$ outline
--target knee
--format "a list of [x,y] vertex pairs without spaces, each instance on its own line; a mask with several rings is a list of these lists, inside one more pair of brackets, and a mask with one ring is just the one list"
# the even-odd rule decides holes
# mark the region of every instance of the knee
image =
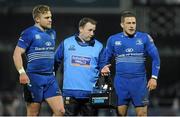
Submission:
[[39,111],[35,111],[27,110],[27,116],[38,116],[39,115]]
[[53,115],[56,116],[63,116],[65,114],[65,110],[64,107],[62,107],[58,109],[57,108],[56,113],[55,111]]
[[118,116],[126,116],[127,114],[126,113],[118,112]]
[[137,116],[147,116],[147,111],[142,110],[142,111],[137,112]]
[[127,114],[128,113],[124,110],[118,110],[118,115],[121,116],[126,116]]

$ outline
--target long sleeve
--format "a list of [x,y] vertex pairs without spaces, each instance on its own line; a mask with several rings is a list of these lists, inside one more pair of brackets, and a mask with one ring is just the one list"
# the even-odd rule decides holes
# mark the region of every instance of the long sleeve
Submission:
[[111,60],[113,56],[113,51],[114,53],[113,49],[114,49],[112,42],[113,41],[110,36],[107,42],[107,43],[104,54],[104,63],[105,65],[110,64]]
[[158,78],[158,76],[160,68],[160,59],[158,51],[155,45],[154,44],[154,43],[151,37],[148,35],[148,39],[149,38],[147,42],[147,51],[150,56],[152,60],[152,77],[157,78]]
[[55,72],[58,70],[59,66],[61,63],[63,59],[64,55],[64,41],[62,41],[56,50],[55,55],[54,69]]
[[103,48],[100,53],[99,56],[98,65],[98,69],[101,70],[105,64],[105,48]]

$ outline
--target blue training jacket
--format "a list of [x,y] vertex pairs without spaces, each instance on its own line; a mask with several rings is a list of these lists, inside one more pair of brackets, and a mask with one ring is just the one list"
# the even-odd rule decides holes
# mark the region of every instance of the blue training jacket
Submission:
[[93,89],[93,85],[94,87],[96,82],[99,75],[99,68],[100,55],[102,51],[103,47],[103,46],[100,42],[95,39],[93,39],[89,42],[85,43],[81,42],[79,38],[75,35],[68,38],[61,42],[55,53],[55,70],[57,70],[59,64],[64,60],[64,69],[63,88],[63,92],[64,96],[70,96],[79,97],[77,98],[86,97]]

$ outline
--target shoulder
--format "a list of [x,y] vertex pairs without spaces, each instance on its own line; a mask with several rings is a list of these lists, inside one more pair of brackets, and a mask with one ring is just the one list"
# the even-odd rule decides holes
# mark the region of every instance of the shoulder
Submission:
[[33,32],[34,31],[34,27],[32,26],[29,27],[23,30],[21,34],[29,34]]
[[144,32],[136,32],[136,34],[139,38],[139,36],[143,37],[141,36],[146,37],[150,36],[148,33]]
[[122,31],[121,33],[117,33],[110,36],[109,38],[118,38],[123,36],[123,35]]
[[48,32],[54,34],[56,34],[56,31],[53,29],[49,29]]
[[77,41],[75,39],[75,35],[71,35],[73,36],[70,36],[62,40],[64,41],[61,41],[65,44],[69,44],[75,42],[73,41]]
[[113,43],[117,41],[121,41],[121,40],[124,36],[122,32],[120,33],[119,33],[109,36],[107,43],[108,42],[109,43]]
[[140,37],[144,39],[144,41],[147,41],[150,42],[148,41],[153,42],[153,38],[150,36],[151,35],[145,32],[137,32],[137,37]]
[[70,36],[64,39],[64,41],[71,41],[75,39],[75,35],[71,35],[73,36]]
[[94,39],[95,41],[95,45],[96,45],[102,48],[103,46],[102,41],[101,43],[98,39]]
[[[35,26],[31,26],[22,31],[21,35],[25,35],[32,36],[37,34],[41,32],[41,30]],[[50,29],[49,28],[48,32],[53,32],[51,33],[55,34],[55,31]]]
[[102,42],[99,41],[99,39],[95,38],[94,37],[95,43],[102,45]]
[[36,31],[34,30],[36,30],[34,26],[31,26],[27,28],[22,31],[20,35],[20,38],[29,39],[27,40],[32,40],[32,39],[34,36]]

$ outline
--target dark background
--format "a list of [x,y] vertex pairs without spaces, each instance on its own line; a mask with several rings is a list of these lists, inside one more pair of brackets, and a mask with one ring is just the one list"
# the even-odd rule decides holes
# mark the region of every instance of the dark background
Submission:
[[[132,10],[137,16],[137,28],[139,31],[148,32],[152,36],[157,47],[159,51],[161,60],[161,67],[158,82],[158,86],[157,90],[152,92],[151,97],[150,110],[149,115],[180,115],[179,109],[180,87],[180,74],[179,70],[180,66],[180,46],[179,48],[180,40],[180,13],[179,15],[180,7],[180,2],[177,0],[141,0],[134,2],[131,0],[28,0],[30,1],[22,0],[0,0],[0,71],[0,115],[25,115],[24,104],[22,97],[22,88],[18,80],[18,74],[15,68],[12,57],[13,51],[15,47],[21,31],[30,26],[34,24],[32,17],[31,12],[34,6],[40,4],[46,4],[52,7],[53,15],[53,27],[57,32],[57,36],[56,47],[65,38],[76,33],[78,25],[79,20],[84,17],[90,17],[98,21],[98,25],[97,23],[96,37],[105,45],[108,37],[111,35],[122,31],[120,27],[120,12],[123,10]],[[148,58],[147,67],[148,77],[151,73],[151,63]],[[46,103],[43,107],[44,113],[47,111]],[[61,81],[62,77],[57,77]],[[130,113],[134,113],[130,111]]]

